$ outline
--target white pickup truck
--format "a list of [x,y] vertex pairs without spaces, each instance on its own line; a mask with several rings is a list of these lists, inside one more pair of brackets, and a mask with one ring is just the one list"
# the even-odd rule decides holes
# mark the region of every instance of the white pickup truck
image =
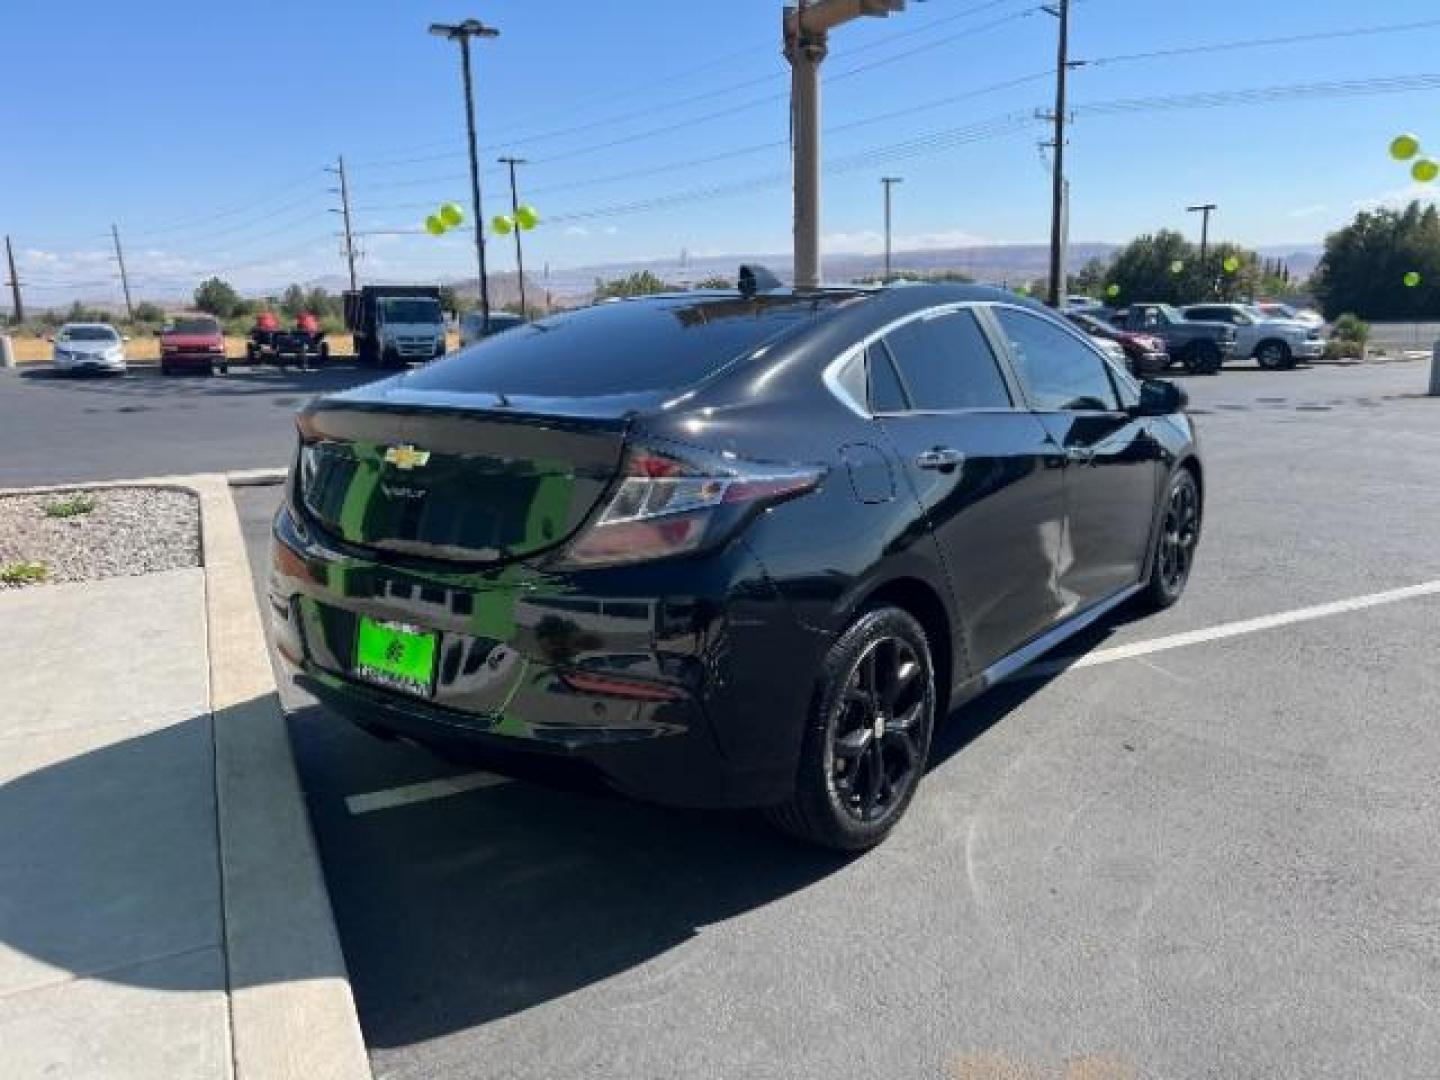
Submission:
[[1306,322],[1271,317],[1257,307],[1240,303],[1217,303],[1186,306],[1182,313],[1187,320],[1226,323],[1234,327],[1236,334],[1236,357],[1252,357],[1267,371],[1294,367],[1298,361],[1319,359],[1324,353],[1323,333],[1320,328]]

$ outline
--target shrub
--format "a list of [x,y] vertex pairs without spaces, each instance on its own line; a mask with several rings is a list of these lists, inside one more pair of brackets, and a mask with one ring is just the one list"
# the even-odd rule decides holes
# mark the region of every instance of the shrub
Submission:
[[1355,343],[1362,346],[1368,341],[1370,330],[1370,325],[1354,314],[1348,312],[1341,315],[1335,322],[1331,337],[1340,341]]
[[99,504],[98,498],[84,493],[44,505],[43,510],[46,516],[52,518],[63,519],[81,516],[88,514],[95,510]]
[[49,572],[48,566],[40,562],[20,561],[0,566],[0,583],[9,586],[19,586],[42,582],[47,579]]

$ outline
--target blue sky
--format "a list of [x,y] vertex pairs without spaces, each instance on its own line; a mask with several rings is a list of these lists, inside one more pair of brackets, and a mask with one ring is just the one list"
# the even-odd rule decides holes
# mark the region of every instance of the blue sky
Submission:
[[[345,153],[361,231],[417,230],[428,209],[449,198],[468,204],[457,49],[425,32],[427,22],[477,15],[501,28],[500,39],[476,45],[482,159],[509,152],[532,159],[520,180],[546,221],[527,237],[527,264],[535,271],[654,256],[789,250],[786,66],[779,50],[779,0],[704,5],[667,0],[495,0],[472,4],[330,0],[249,4],[199,16],[193,2],[8,2],[4,32],[6,91],[1,101],[0,231],[13,234],[32,302],[116,295],[106,234],[118,222],[141,294],[182,295],[213,270],[249,288],[342,271],[331,177],[321,169]],[[1211,48],[1163,58],[1091,64],[1073,75],[1070,162],[1075,240],[1118,240],[1163,226],[1194,230],[1187,202],[1218,202],[1217,235],[1256,245],[1315,243],[1368,201],[1406,198],[1407,174],[1384,154],[1393,133],[1412,129],[1440,149],[1440,90],[1353,97],[1304,97],[1249,105],[1086,112],[1087,103],[1440,72],[1440,12],[1431,0],[1391,0],[1365,5],[1283,0],[1156,4],[1153,0],[1075,0],[1072,55],[1084,59],[1429,21],[1429,27],[1257,48]],[[1046,132],[1027,116],[1050,103],[1055,25],[1031,0],[914,0],[903,15],[851,24],[835,34],[824,70],[825,175],[824,241],[827,251],[875,250],[880,243],[880,175],[903,175],[896,202],[897,247],[1043,241],[1048,229],[1048,177],[1037,144]],[[464,236],[378,235],[364,239],[366,277],[464,275],[473,262]],[[486,216],[509,204],[502,175],[485,175]],[[493,244],[492,269],[513,269],[510,244]],[[697,197],[728,185],[739,193]]]

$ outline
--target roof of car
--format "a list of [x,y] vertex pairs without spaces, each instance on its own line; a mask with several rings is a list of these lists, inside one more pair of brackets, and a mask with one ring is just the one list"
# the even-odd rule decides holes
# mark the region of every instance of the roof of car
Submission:
[[102,329],[115,330],[114,326],[108,323],[100,322],[68,322],[62,325],[61,329],[87,328],[90,329]]

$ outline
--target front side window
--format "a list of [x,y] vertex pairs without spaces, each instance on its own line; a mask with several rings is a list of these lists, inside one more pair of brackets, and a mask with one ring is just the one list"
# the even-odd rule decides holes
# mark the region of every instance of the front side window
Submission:
[[1014,355],[1016,369],[1039,410],[1112,411],[1118,409],[1115,393],[1103,360],[1097,353],[1064,329],[1035,314],[1015,308],[997,307],[995,312]]
[[892,359],[912,408],[923,411],[944,411],[962,409],[1011,408],[1013,403],[995,357],[974,314],[966,309],[916,319],[901,326],[884,337],[884,346]]

